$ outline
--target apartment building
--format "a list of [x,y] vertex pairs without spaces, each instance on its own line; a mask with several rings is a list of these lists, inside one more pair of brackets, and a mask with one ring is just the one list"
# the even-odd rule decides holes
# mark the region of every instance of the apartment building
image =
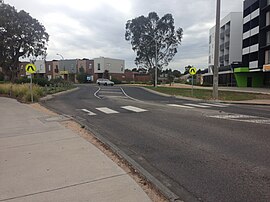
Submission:
[[116,59],[101,57],[99,58],[95,58],[94,61],[94,76],[95,80],[98,78],[102,78],[103,76],[104,71],[106,70],[108,71],[111,78],[115,78],[116,79],[121,80],[124,78],[125,66],[125,61],[120,59]]
[[[219,72],[219,85],[235,85],[235,82],[231,65],[233,63],[242,61],[242,18],[242,12],[231,12],[221,20],[220,24],[219,51],[219,66],[218,64]],[[209,54],[208,69],[208,73],[203,75],[204,79],[208,84],[212,83],[213,75],[214,58],[215,46],[215,31],[216,27],[215,26],[210,29],[209,34]]]
[[[45,60],[36,60],[35,62],[34,60],[34,65],[35,65],[37,69],[36,70],[36,74],[35,72],[34,76],[43,77],[45,77],[46,73],[46,69]],[[21,77],[30,76],[30,74],[25,71],[25,68],[28,63],[29,65],[29,62],[21,62],[20,61],[18,69],[20,71],[18,72],[16,77],[18,78]]]
[[[91,60],[85,58],[83,59],[76,59],[54,60],[50,61],[40,60],[35,61],[34,65],[35,64],[37,68],[37,72],[33,75],[36,77],[43,77],[49,80],[61,77],[66,80],[73,82],[77,82],[76,75],[82,73],[86,73],[88,82],[95,82],[97,78],[102,78],[105,70],[107,70],[111,79],[113,78],[121,81],[125,79],[125,74],[124,76],[125,68],[125,62],[124,60],[101,57]],[[25,66],[30,62],[20,62],[19,66],[19,70],[18,77],[24,77],[29,75],[25,71]]]
[[244,0],[243,26],[243,36],[242,59],[242,67],[235,68],[234,70],[238,85],[238,86],[249,87],[258,87],[270,85],[270,77],[269,73],[270,69],[270,0]]
[[50,82],[51,79],[55,79],[61,77],[59,70],[59,61],[57,60],[53,60],[51,61],[46,61],[46,76]]

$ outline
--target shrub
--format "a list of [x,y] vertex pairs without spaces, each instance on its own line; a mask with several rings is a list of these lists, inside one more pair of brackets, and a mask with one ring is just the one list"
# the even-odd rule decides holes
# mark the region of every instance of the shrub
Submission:
[[18,84],[26,83],[30,83],[30,79],[26,77],[22,77],[20,78],[15,80],[15,83]]
[[4,81],[4,77],[5,78],[3,73],[1,71],[0,74],[0,81]]
[[33,83],[35,83],[36,84],[44,87],[46,85],[50,85],[50,81],[49,81],[45,78],[33,78]]
[[86,83],[87,81],[87,74],[85,73],[81,73],[76,76],[78,77],[76,77],[79,83]]
[[116,84],[120,84],[123,83],[119,80],[115,78],[112,78],[111,81],[112,81]]

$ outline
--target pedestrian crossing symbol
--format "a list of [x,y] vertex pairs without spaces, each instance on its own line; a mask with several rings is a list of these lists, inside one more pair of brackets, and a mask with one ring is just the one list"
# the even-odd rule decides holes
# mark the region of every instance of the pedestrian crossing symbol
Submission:
[[31,74],[35,73],[36,71],[36,66],[35,65],[30,63],[31,64],[27,64],[25,68],[26,72],[27,72]]
[[195,67],[193,67],[189,69],[189,74],[191,75],[195,75],[197,71]]

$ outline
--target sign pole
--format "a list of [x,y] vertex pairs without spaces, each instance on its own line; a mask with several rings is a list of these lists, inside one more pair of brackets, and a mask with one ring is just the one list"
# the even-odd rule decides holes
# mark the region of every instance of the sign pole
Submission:
[[33,97],[33,85],[32,78],[32,74],[36,72],[37,69],[35,65],[30,63],[26,65],[25,70],[27,72],[30,74],[30,88],[31,100],[32,104],[34,102]]
[[192,98],[193,96],[193,91],[194,79],[193,81],[194,76],[192,74]]
[[32,104],[33,102],[33,89],[32,78],[32,74],[30,74],[30,88],[31,100]]
[[197,71],[195,67],[193,67],[189,69],[189,74],[192,75],[192,96],[193,98],[193,93],[194,79],[194,75],[195,75]]

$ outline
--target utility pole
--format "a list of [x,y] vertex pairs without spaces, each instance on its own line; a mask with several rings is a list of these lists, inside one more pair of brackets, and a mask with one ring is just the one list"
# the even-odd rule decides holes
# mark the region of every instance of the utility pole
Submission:
[[156,39],[154,39],[155,43],[155,87],[157,87],[158,73],[157,74],[158,70],[157,72],[158,67],[158,63],[157,65],[158,61],[157,47],[157,43]]
[[220,30],[220,0],[217,0],[216,11],[216,19],[215,40],[215,44],[214,61],[213,78],[213,99],[218,100],[218,74],[219,56],[219,48]]

